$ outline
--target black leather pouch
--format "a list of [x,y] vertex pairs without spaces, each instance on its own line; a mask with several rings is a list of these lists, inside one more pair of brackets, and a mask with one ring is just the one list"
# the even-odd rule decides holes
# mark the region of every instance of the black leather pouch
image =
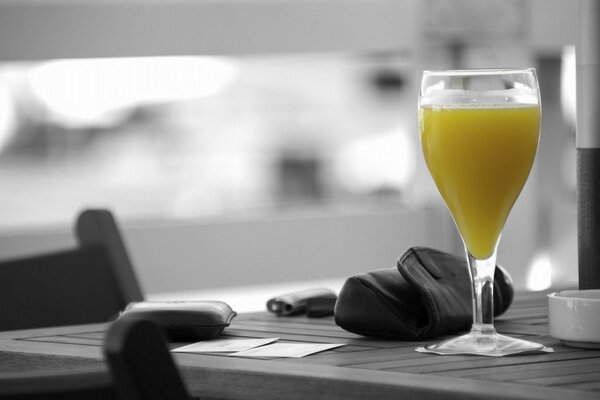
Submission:
[[196,341],[213,339],[219,335],[230,323],[232,319],[236,316],[236,312],[232,310],[228,304],[220,301],[144,301],[129,304],[119,317],[129,315],[135,315],[152,321],[162,328],[170,341]]
[[[414,247],[407,250],[397,262],[397,268],[381,269],[353,276],[347,279],[340,292],[335,307],[335,321],[339,326],[348,331],[362,335],[405,340],[423,340],[456,331],[469,329],[472,323],[472,305],[469,272],[465,257],[460,257],[433,249],[422,247]],[[497,264],[494,279],[494,315],[498,316],[505,312],[512,302],[514,295],[512,281],[506,270]]]

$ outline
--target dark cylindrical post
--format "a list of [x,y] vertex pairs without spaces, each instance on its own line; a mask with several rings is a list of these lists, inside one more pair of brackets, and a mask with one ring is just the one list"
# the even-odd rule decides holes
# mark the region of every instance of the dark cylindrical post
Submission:
[[577,131],[576,135],[577,159],[577,196],[579,283],[580,289],[600,289],[600,0],[578,0],[577,23],[577,45],[576,49],[577,75]]

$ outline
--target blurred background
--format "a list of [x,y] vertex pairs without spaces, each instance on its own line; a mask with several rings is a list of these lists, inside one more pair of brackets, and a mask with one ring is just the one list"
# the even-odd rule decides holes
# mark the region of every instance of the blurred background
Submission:
[[430,246],[463,255],[461,241],[424,165],[419,142],[416,115],[418,85],[422,69],[506,67],[536,67],[540,81],[543,107],[542,137],[533,172],[508,221],[499,249],[498,262],[509,270],[518,289],[536,290],[577,285],[575,186],[575,3],[567,0],[420,0],[253,0],[149,2],[56,0],[51,2],[0,0],[0,255],[4,258],[53,249],[73,242],[72,227],[76,214],[84,208],[103,207],[115,213],[144,290],[157,298],[191,292],[214,295],[269,284],[329,282],[334,286],[352,274],[394,266],[396,258],[412,245]]

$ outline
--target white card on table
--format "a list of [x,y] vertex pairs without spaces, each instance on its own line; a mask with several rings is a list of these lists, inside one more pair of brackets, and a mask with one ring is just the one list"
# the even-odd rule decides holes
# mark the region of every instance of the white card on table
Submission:
[[203,353],[237,352],[251,349],[271,343],[279,339],[277,338],[252,338],[248,339],[244,338],[219,338],[211,340],[197,342],[192,344],[173,349],[172,352]]
[[230,356],[251,357],[285,357],[298,358],[342,346],[344,344],[331,344],[309,343],[274,343],[268,345],[259,347],[230,354]]

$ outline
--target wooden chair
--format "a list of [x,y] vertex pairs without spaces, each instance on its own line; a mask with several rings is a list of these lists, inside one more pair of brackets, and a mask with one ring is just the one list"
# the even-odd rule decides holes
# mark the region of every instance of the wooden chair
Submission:
[[163,333],[156,324],[139,316],[126,316],[119,319],[112,324],[107,333],[104,344],[104,352],[110,368],[117,391],[123,399],[138,400],[187,400],[191,398],[167,347]]
[[162,332],[153,322],[143,319],[139,316],[126,316],[118,319],[110,325],[104,340],[104,353],[108,368],[88,367],[82,370],[70,370],[44,371],[0,373],[0,400],[158,400],[190,400],[188,392],[168,349]]
[[143,294],[138,283],[116,223],[111,213],[106,210],[86,210],[78,216],[75,229],[78,243],[77,248],[58,251],[53,253],[15,259],[0,262],[0,330],[10,330],[102,322],[112,320],[131,302],[143,300]]
[[91,370],[89,371],[35,372],[4,374],[0,375],[0,400],[77,400],[81,399],[90,400],[113,400],[120,399],[115,389],[110,373],[106,370]]

